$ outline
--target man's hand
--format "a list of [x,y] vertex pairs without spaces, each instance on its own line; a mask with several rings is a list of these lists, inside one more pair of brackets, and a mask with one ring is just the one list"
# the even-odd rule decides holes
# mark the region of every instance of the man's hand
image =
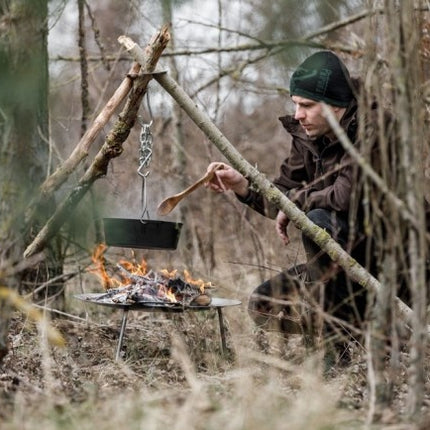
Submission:
[[289,237],[287,233],[287,228],[289,221],[289,220],[285,214],[281,211],[279,211],[277,216],[276,219],[276,231],[282,240],[284,244],[284,245],[288,245],[290,241]]
[[219,193],[229,190],[231,190],[240,196],[245,197],[248,193],[248,180],[240,173],[227,164],[218,162],[210,163],[207,169],[208,172],[213,170],[217,167],[214,175],[212,179],[205,184],[205,186]]

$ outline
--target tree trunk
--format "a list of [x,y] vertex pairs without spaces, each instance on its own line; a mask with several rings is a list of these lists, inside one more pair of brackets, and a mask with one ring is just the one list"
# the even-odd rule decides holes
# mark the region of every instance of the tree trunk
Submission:
[[[0,96],[0,165],[0,203],[0,235],[1,263],[19,261],[26,244],[31,237],[34,225],[25,228],[24,217],[25,206],[45,177],[48,166],[48,86],[47,23],[48,11],[47,0],[5,0],[0,5],[0,26],[2,30],[0,38],[0,73],[1,77]],[[8,286],[17,289],[28,282],[31,287],[41,277],[46,278],[46,274],[51,269],[58,273],[62,271],[61,262],[56,259],[56,250],[52,247],[48,253],[47,266],[21,272],[22,275],[0,280]],[[8,323],[7,313],[3,302],[0,314],[0,348],[5,349]],[[49,210],[47,204],[43,210]]]
[[[180,188],[184,190],[187,186],[187,177],[181,173],[188,170],[185,147],[186,143],[184,128],[184,113],[176,103],[173,103],[172,109],[173,131],[171,148],[172,158],[172,164],[171,169],[176,178]],[[193,263],[192,259],[193,239],[195,232],[189,222],[185,222],[189,219],[189,208],[186,202],[179,207],[179,219],[183,224],[181,235],[182,235],[182,248],[184,265],[188,267],[192,267]],[[163,18],[164,22],[173,22],[173,1],[162,2],[163,12]],[[170,70],[175,80],[179,81],[179,74],[175,56],[171,56],[168,60],[170,65]],[[175,51],[175,37],[171,30],[171,39],[169,45],[171,51]]]

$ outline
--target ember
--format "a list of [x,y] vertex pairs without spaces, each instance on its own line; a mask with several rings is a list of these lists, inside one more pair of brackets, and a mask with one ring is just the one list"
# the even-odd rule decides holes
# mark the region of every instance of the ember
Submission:
[[210,296],[205,293],[205,288],[210,288],[211,284],[200,279],[196,280],[192,279],[188,271],[184,270],[184,275],[183,279],[177,275],[177,270],[170,271],[164,270],[158,272],[148,271],[145,259],[139,264],[128,261],[121,261],[116,266],[116,271],[115,276],[109,276],[106,267],[106,263],[104,255],[107,246],[101,243],[95,250],[92,256],[95,268],[89,270],[97,274],[101,280],[103,287],[107,290],[105,294],[101,294],[98,299],[103,301],[109,300],[113,303],[129,304],[142,303],[177,303],[183,305],[187,305],[206,306],[210,304],[211,300]]

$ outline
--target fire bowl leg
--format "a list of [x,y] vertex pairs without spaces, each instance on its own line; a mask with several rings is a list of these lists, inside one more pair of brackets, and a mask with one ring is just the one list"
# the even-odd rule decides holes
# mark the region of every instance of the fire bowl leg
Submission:
[[219,307],[217,309],[219,320],[220,333],[221,339],[222,351],[223,355],[226,355],[227,351],[224,322],[222,313],[222,309],[223,308]]
[[117,362],[120,358],[120,354],[124,336],[126,326],[127,322],[128,313],[128,309],[124,309],[123,312],[122,320],[121,325],[119,336],[116,353],[115,359]]

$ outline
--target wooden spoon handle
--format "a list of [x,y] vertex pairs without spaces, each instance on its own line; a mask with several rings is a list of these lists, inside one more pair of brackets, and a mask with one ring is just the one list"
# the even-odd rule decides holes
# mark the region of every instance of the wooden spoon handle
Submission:
[[205,183],[213,178],[214,174],[214,171],[209,171],[202,177],[183,191],[175,195],[176,197],[180,197],[181,199],[186,196]]
[[172,211],[181,200],[200,186],[213,178],[216,169],[217,170],[224,167],[221,163],[219,166],[217,166],[212,170],[208,172],[202,177],[183,191],[179,193],[169,197],[163,200],[159,205],[157,210],[158,214],[162,215],[166,215]]

